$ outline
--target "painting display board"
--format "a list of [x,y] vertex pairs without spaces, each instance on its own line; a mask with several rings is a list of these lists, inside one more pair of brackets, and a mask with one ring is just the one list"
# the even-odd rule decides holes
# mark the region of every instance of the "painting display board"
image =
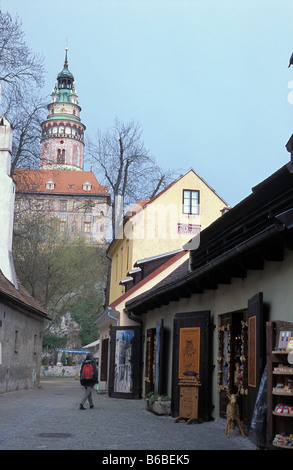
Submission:
[[112,327],[110,334],[110,361],[109,384],[109,396],[119,398],[132,398],[137,399],[141,397],[140,375],[141,365],[141,330],[140,326],[129,327]]

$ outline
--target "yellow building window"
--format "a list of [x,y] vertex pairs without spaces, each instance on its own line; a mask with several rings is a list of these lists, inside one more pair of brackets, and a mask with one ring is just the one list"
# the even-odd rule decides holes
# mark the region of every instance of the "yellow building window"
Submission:
[[199,191],[197,190],[183,190],[183,213],[186,214],[190,214],[195,215],[199,214]]

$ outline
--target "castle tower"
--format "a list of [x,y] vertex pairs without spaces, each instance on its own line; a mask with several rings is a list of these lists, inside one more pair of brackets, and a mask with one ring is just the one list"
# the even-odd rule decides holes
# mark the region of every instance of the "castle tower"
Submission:
[[81,108],[78,104],[78,98],[75,88],[74,76],[69,70],[68,65],[67,54],[68,48],[66,48],[64,65],[62,70],[57,76],[57,81],[51,95],[52,101],[48,106],[49,113],[46,120],[42,124],[41,152],[40,153],[40,169],[77,170],[83,170],[84,166],[84,133],[86,126],[80,121],[80,114]]

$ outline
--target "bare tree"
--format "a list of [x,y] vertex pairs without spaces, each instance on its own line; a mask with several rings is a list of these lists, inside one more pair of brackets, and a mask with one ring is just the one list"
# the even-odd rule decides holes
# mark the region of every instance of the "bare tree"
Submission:
[[22,24],[17,15],[14,20],[8,12],[0,12],[1,27],[0,38],[0,82],[8,84],[12,87],[18,88],[21,83],[29,81],[33,81],[39,86],[43,86],[43,78],[44,72],[43,61],[40,55],[34,54],[25,42],[25,36],[22,28]]
[[1,114],[5,114],[13,126],[14,130],[12,163],[11,172],[17,167],[36,167],[38,163],[40,149],[41,127],[41,123],[45,117],[45,98],[41,96],[41,90],[44,83],[44,74],[43,59],[38,55],[34,54],[26,44],[21,22],[17,16],[14,20],[9,13],[0,12],[1,25],[0,42],[0,80],[1,92]]
[[164,172],[156,163],[154,158],[150,156],[149,151],[145,147],[142,137],[142,131],[139,124],[132,121],[126,124],[120,121],[116,117],[113,127],[104,133],[98,132],[96,141],[87,140],[87,155],[96,169],[100,179],[104,184],[108,184],[112,197],[112,235],[114,239],[117,231],[117,215],[120,220],[126,206],[137,203],[141,199],[149,199],[155,196],[159,190],[166,186],[174,179],[175,171],[171,170]]
[[41,126],[42,121],[45,119],[45,112],[46,106],[44,98],[38,95],[39,91],[35,89],[22,94],[21,91],[16,92],[16,90],[7,87],[5,95],[3,97],[3,112],[12,124],[14,129],[12,155],[12,162],[11,173],[14,173],[15,168],[25,167],[26,168],[38,168],[40,152]]

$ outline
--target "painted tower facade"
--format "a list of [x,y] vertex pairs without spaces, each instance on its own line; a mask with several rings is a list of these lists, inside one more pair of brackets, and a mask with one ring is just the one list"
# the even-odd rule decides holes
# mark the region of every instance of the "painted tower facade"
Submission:
[[40,159],[40,169],[52,169],[83,170],[84,166],[84,132],[86,127],[81,121],[80,116],[81,108],[78,103],[78,98],[75,87],[74,76],[69,70],[67,56],[68,48],[66,48],[64,65],[62,70],[57,76],[57,81],[51,95],[52,100],[48,107],[48,114],[47,118],[42,124],[42,133]]

